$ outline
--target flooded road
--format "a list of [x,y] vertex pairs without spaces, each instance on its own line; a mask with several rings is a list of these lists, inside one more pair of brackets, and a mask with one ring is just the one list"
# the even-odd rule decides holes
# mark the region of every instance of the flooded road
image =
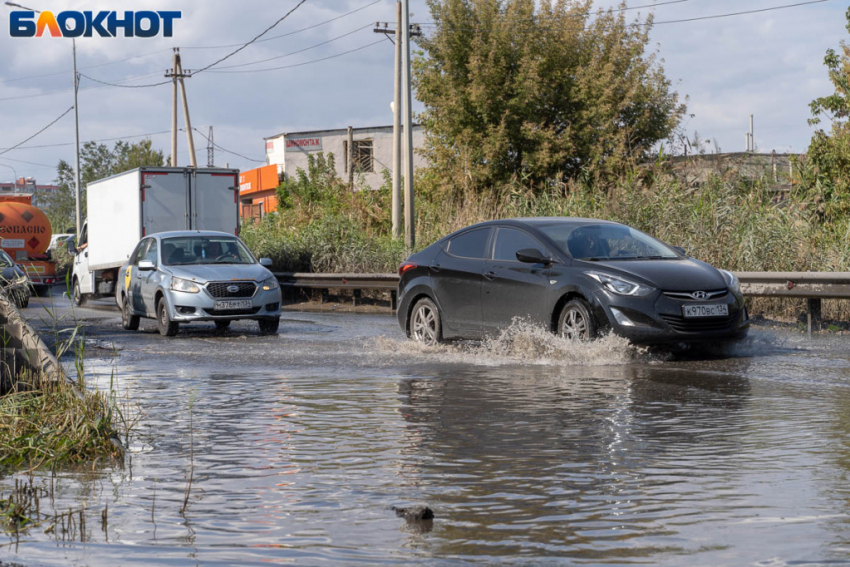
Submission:
[[[90,471],[56,472],[54,508],[88,508],[85,543],[35,528],[21,535],[20,544],[0,548],[0,560],[32,565],[361,564],[537,564],[776,565],[850,562],[850,337],[830,336],[808,341],[797,333],[754,330],[749,342],[729,352],[684,356],[642,352],[615,338],[575,347],[524,327],[490,343],[424,349],[403,339],[393,316],[325,313],[286,313],[278,336],[259,337],[254,324],[237,324],[221,337],[208,325],[190,326],[173,340],[156,335],[153,321],[144,321],[138,334],[121,331],[118,313],[105,302],[75,314],[86,325],[87,367],[101,389],[115,384],[129,420],[137,417],[124,466],[94,466]],[[434,509],[434,523],[408,523],[389,508],[422,503]],[[194,476],[184,517],[181,513],[192,459]],[[0,477],[0,492],[13,488],[15,476]],[[35,483],[50,484],[51,473],[37,473]],[[36,300],[27,313],[39,319]],[[100,521],[108,501],[108,523]]]

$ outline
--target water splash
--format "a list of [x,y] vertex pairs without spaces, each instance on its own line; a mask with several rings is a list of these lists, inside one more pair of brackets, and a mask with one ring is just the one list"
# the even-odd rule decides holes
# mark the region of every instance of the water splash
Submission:
[[406,357],[426,357],[431,361],[470,364],[483,366],[524,365],[565,366],[602,366],[630,364],[636,362],[648,362],[656,358],[645,349],[633,345],[626,339],[612,333],[593,341],[578,342],[557,336],[541,326],[522,320],[515,320],[510,326],[502,330],[497,336],[480,341],[461,341],[433,346],[427,346],[412,340],[401,340],[381,336],[375,340],[375,348],[381,352]]

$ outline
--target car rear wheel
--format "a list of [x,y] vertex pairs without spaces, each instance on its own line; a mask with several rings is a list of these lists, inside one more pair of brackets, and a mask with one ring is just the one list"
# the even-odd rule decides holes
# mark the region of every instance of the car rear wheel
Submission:
[[273,319],[261,319],[258,321],[260,334],[263,335],[269,335],[276,334],[279,328],[280,320],[278,317]]
[[565,304],[562,309],[558,319],[558,335],[569,340],[580,341],[585,341],[593,339],[596,334],[597,328],[589,307],[586,302],[580,299],[574,299]]
[[166,301],[164,297],[159,300],[157,307],[157,325],[160,335],[171,337],[177,335],[179,328],[179,323],[171,321]]
[[442,337],[441,318],[439,310],[432,300],[424,298],[418,301],[413,308],[410,323],[410,337],[416,341],[425,345],[432,346],[442,341]]
[[125,330],[134,331],[138,330],[140,321],[140,317],[136,315],[131,314],[128,300],[126,296],[123,296],[121,305],[122,321],[122,326]]

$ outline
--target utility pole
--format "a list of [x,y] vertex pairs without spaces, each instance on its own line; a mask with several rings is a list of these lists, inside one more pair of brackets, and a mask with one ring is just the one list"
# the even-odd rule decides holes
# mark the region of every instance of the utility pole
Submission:
[[211,168],[215,167],[214,148],[214,139],[213,126],[210,126],[208,135],[207,156],[207,166]]
[[75,119],[75,215],[77,238],[77,243],[80,243],[82,230],[81,191],[80,158],[79,125],[78,97],[79,77],[77,73],[76,62],[76,48],[75,39],[72,38],[73,68],[74,101]]
[[756,150],[756,133],[753,127],[753,116],[754,115],[750,114],[750,149],[754,154]]
[[353,145],[353,128],[349,125],[347,132],[347,154],[348,178],[349,190],[353,192],[354,188],[354,167],[353,158],[354,154]]
[[[394,84],[393,121],[393,175],[392,198],[392,234],[394,239],[398,239],[401,235],[401,204],[402,200],[401,193],[401,180],[403,175],[401,161],[402,135],[401,117],[402,105],[402,48],[403,40],[402,33],[403,17],[402,2],[398,0],[397,5],[397,24],[395,30],[388,29],[387,22],[380,28],[380,22],[376,23],[374,33],[381,33],[388,37],[391,35],[395,36]],[[409,30],[410,36],[414,37],[423,35],[417,27]]]
[[178,85],[177,81],[178,67],[177,61],[179,56],[179,48],[174,48],[173,53],[173,64],[171,73],[165,75],[172,78],[172,121],[171,144],[171,158],[170,163],[171,167],[178,167],[178,160],[177,162],[178,141]]
[[183,105],[184,119],[191,165],[192,167],[197,168],[197,160],[195,152],[194,142],[184,78],[191,77],[191,71],[183,71],[179,49],[175,48],[173,59],[173,69],[166,72],[166,77],[170,78],[174,81],[172,102],[172,152],[171,165],[177,167],[177,84],[179,83]]

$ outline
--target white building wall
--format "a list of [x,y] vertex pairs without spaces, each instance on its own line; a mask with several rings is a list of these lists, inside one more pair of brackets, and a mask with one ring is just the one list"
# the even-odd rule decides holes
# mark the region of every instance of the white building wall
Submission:
[[[308,167],[308,155],[322,153],[327,157],[330,153],[334,155],[336,175],[347,182],[345,146],[348,136],[347,128],[322,131],[284,134],[266,139],[267,165],[278,165],[278,173],[285,173],[287,177],[294,177],[299,168],[306,171]],[[372,140],[374,172],[355,173],[355,189],[379,189],[384,182],[383,173],[385,169],[392,175],[392,154],[393,148],[392,127],[378,127],[374,128],[358,128],[353,130],[353,141]],[[424,129],[420,126],[415,126],[413,132],[413,140],[414,150],[424,146]],[[419,154],[414,152],[414,168],[424,167],[427,163]]]

